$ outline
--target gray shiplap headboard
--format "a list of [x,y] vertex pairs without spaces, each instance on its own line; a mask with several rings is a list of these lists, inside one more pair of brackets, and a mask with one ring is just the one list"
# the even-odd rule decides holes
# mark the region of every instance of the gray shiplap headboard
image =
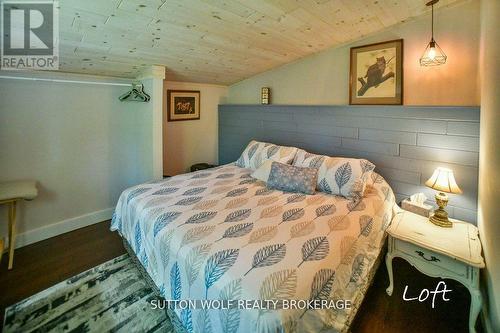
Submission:
[[299,147],[315,153],[336,156],[361,157],[368,159],[377,166],[376,171],[386,179],[393,189],[398,201],[416,192],[424,192],[429,199],[429,203],[434,204],[434,191],[422,185],[437,166],[449,167],[454,171],[457,182],[464,192],[462,195],[450,195],[450,204],[447,210],[452,217],[476,223],[479,144],[479,107],[431,107],[409,106],[345,106],[219,105],[219,164],[234,162],[251,139]]

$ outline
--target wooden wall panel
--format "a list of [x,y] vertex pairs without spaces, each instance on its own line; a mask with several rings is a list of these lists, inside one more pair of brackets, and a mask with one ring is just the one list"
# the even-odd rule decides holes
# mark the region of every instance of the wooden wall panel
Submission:
[[368,159],[377,165],[376,171],[386,178],[399,200],[417,192],[424,192],[429,199],[427,203],[434,204],[434,191],[423,184],[437,166],[453,168],[457,182],[464,192],[464,195],[450,195],[449,213],[453,217],[476,223],[479,137],[479,107],[423,107],[401,106],[347,106],[219,105],[219,164],[234,162],[251,139],[296,146],[312,152],[336,156],[361,157]]
[[[152,65],[161,65],[167,68],[167,80],[174,81],[231,84],[265,71],[349,41],[353,41],[404,21],[409,21],[424,15],[429,15],[430,9],[422,0],[389,1],[357,0],[355,4],[345,5],[339,0],[316,1],[304,0],[297,1],[283,0],[124,0],[60,0],[60,70],[68,72],[136,78],[144,69]],[[436,10],[457,4],[465,0],[442,0],[435,6]]]

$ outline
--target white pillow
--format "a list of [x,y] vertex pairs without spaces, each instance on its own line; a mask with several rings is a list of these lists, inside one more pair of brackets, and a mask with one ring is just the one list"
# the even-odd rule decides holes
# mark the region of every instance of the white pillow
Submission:
[[342,196],[350,198],[358,198],[362,197],[368,180],[375,167],[372,163],[365,159],[361,159],[338,157],[331,157],[322,155],[318,155],[306,152],[305,150],[299,149],[294,160],[293,165],[303,167],[313,167],[318,169],[317,189],[323,192]]
[[236,163],[236,165],[241,167],[255,170],[259,168],[266,160],[270,160],[286,164],[291,164],[293,161],[298,150],[298,148],[294,147],[279,146],[274,144],[252,140],[247,146]]
[[251,174],[251,177],[262,181],[267,183],[271,171],[272,163],[275,161],[271,160],[266,160],[262,165]]

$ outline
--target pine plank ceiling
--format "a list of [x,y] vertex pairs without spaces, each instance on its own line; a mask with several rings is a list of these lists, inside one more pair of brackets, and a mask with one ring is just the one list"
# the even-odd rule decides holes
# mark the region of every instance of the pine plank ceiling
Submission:
[[[166,67],[166,76],[168,80],[222,84],[226,85],[234,83],[264,71],[320,51],[329,47],[347,42],[421,15],[429,11],[425,4],[427,0],[169,0],[60,0],[60,71],[134,78],[148,65],[162,65]],[[440,0],[438,7],[450,5],[458,0]]]

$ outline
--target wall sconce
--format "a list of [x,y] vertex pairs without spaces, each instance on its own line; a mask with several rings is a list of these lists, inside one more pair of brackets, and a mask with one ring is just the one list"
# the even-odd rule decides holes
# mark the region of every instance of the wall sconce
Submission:
[[266,105],[270,104],[270,88],[268,87],[262,87],[261,90],[261,104]]
[[438,0],[432,0],[427,3],[426,6],[431,6],[432,15],[431,32],[431,39],[424,52],[420,60],[420,66],[435,66],[445,64],[447,59],[446,55],[434,39],[433,31],[434,21],[433,6],[440,1]]

